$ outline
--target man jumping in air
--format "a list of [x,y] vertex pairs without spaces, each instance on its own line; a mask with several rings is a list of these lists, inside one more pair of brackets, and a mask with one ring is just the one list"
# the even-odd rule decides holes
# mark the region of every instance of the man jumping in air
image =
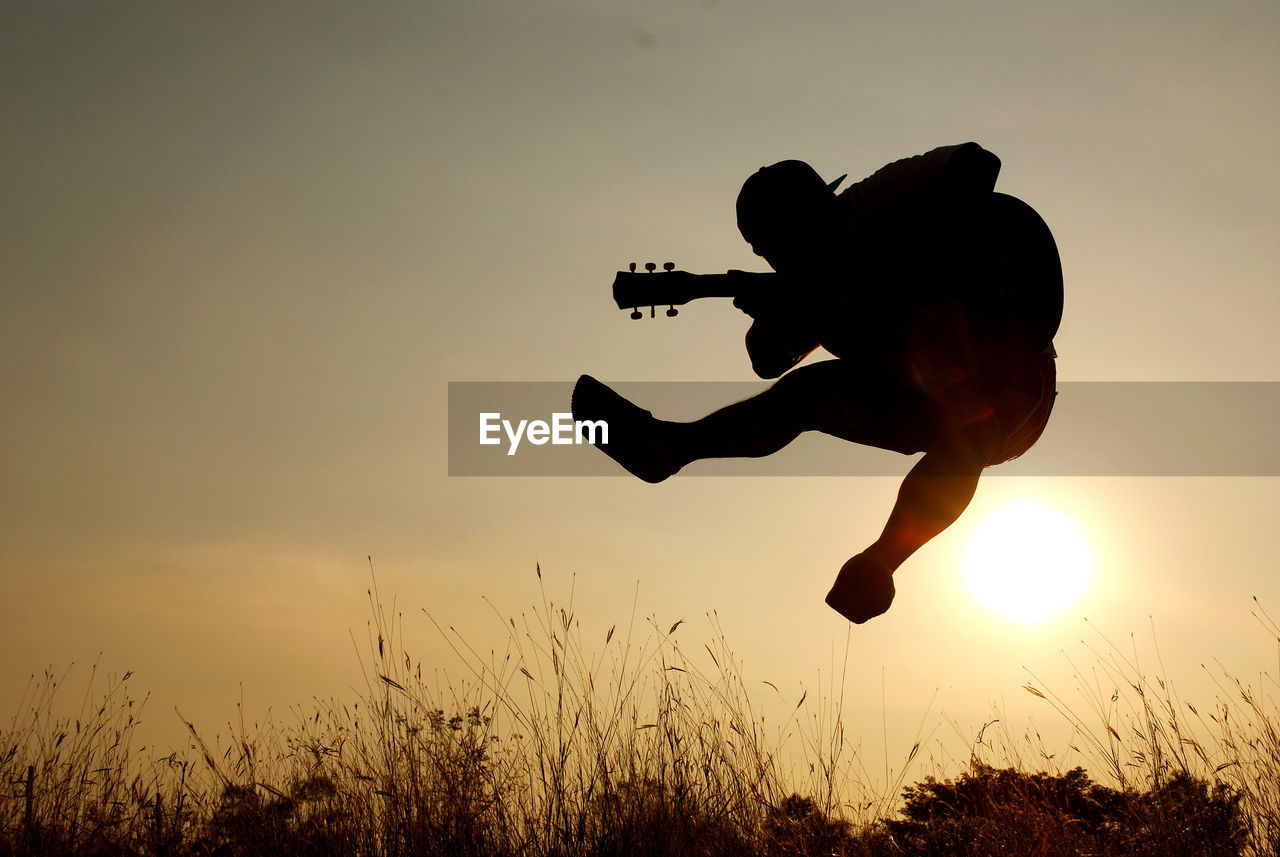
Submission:
[[[586,374],[574,386],[573,417],[609,422],[610,444],[598,446],[626,469],[647,482],[660,482],[696,459],[768,456],[808,430],[906,454],[925,453],[905,477],[886,525],[877,541],[842,565],[825,602],[855,624],[887,612],[895,593],[892,575],[910,555],[956,520],[970,502],[983,469],[1019,456],[1036,442],[1048,420],[1056,393],[1053,340],[1062,312],[1062,278],[1057,248],[1047,227],[1029,205],[993,190],[1001,161],[976,143],[964,143],[892,163],[840,193],[804,161],[786,160],[763,168],[747,179],[737,200],[737,224],[743,236],[778,274],[776,288],[738,296],[733,303],[752,319],[745,346],[756,374],[779,380],[762,393],[685,424],[659,420]],[[835,358],[793,368],[821,345]]]

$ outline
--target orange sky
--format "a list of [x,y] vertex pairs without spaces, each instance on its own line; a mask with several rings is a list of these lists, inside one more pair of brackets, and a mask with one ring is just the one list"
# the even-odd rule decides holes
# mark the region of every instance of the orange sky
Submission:
[[[481,596],[513,614],[538,599],[533,562],[602,629],[638,610],[684,625],[690,646],[711,632],[701,616],[714,609],[750,673],[795,688],[827,669],[848,628],[821,600],[836,569],[877,534],[896,487],[894,479],[678,478],[656,488],[624,479],[471,479],[446,476],[446,383],[462,380],[749,380],[741,315],[722,304],[690,306],[674,323],[631,324],[608,300],[613,272],[630,260],[673,259],[690,271],[759,267],[734,227],[733,200],[743,179],[762,164],[793,156],[851,180],[934,146],[976,139],[1003,159],[999,189],[1030,201],[1052,226],[1063,257],[1068,303],[1058,343],[1062,381],[1279,381],[1280,98],[1280,12],[1274,4],[752,3],[725,2],[142,5],[3,8],[0,24],[0,128],[4,207],[0,222],[0,444],[0,712],[13,708],[30,672],[96,658],[152,692],[149,726],[160,741],[182,739],[172,706],[217,728],[240,698],[255,712],[348,692],[359,681],[347,630],[364,628],[368,554],[407,614],[422,658],[448,661],[420,606],[487,646],[502,635]],[[991,700],[1019,696],[1024,664],[1049,673],[1083,634],[1082,614],[1119,639],[1157,622],[1166,663],[1241,658],[1242,672],[1272,666],[1267,637],[1248,618],[1253,594],[1278,609],[1276,479],[988,478],[964,520],[904,567],[893,612],[854,632],[849,682],[866,693],[865,729],[879,730],[882,676],[895,717],[914,731],[927,703],[979,726]],[[1075,519],[1095,554],[1094,583],[1067,612],[1031,630],[992,616],[963,590],[958,567],[967,536],[990,510],[1027,496]]]

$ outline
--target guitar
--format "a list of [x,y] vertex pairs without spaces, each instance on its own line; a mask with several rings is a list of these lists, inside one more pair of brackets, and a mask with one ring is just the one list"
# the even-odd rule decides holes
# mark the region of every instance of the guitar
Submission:
[[779,276],[775,273],[733,270],[720,274],[698,274],[677,270],[672,262],[664,263],[662,273],[656,273],[656,263],[649,262],[644,265],[646,273],[636,273],[636,263],[631,263],[628,271],[618,271],[613,284],[613,297],[619,309],[630,309],[632,320],[644,317],[639,307],[650,306],[650,318],[656,317],[656,305],[667,305],[666,315],[671,318],[679,314],[676,307],[697,299],[720,297],[734,298],[768,286]]
[[[969,236],[977,249],[968,258],[983,258],[985,292],[975,296],[988,307],[1002,306],[1007,314],[1021,317],[1023,326],[1047,343],[1055,336],[1064,308],[1062,272],[1057,246],[1048,227],[1032,207],[1015,197],[993,192],[988,209],[973,220]],[[776,286],[778,273],[731,270],[722,274],[697,274],[675,270],[674,263],[666,262],[660,274],[651,261],[644,266],[646,273],[637,273],[633,262],[629,271],[618,271],[613,284],[613,297],[619,309],[631,309],[631,319],[642,319],[641,307],[650,306],[650,317],[656,317],[656,305],[667,305],[667,317],[679,315],[675,307],[696,299],[712,297],[735,298]]]

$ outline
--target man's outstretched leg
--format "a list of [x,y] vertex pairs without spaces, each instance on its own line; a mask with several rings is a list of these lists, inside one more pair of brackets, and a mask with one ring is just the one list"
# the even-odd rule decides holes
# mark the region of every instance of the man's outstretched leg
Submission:
[[800,369],[759,394],[723,408],[693,422],[681,423],[659,420],[589,375],[581,375],[574,389],[570,407],[576,420],[604,420],[608,425],[609,443],[595,445],[633,474],[648,482],[660,482],[693,461],[708,458],[764,457],[778,451],[813,425],[815,404],[832,392],[822,389]]
[[765,457],[782,449],[804,431],[816,430],[857,443],[908,453],[921,451],[936,432],[936,412],[919,394],[893,384],[874,372],[875,367],[852,367],[845,361],[831,360],[796,368],[759,394],[720,409],[688,424],[659,420],[590,376],[581,376],[574,389],[571,408],[576,420],[605,420],[609,426],[609,443],[596,445],[639,478],[658,483],[693,461],[709,458]]
[[999,441],[995,422],[990,422],[964,432],[945,432],[910,472],[901,485],[895,505],[880,538],[866,550],[845,562],[825,602],[850,621],[860,624],[887,611],[895,595],[892,574],[903,562],[928,541],[954,523],[972,499],[981,473]]

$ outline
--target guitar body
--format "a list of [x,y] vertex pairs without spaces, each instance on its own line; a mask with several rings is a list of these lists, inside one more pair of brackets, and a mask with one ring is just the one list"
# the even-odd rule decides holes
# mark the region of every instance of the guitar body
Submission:
[[983,234],[982,248],[987,254],[986,262],[995,268],[994,285],[996,292],[995,299],[1007,307],[1006,311],[1020,318],[1025,329],[1048,344],[1057,332],[1063,311],[1064,293],[1061,265],[1056,243],[1048,226],[1033,208],[1018,198],[1001,193],[992,193],[990,212],[981,227]]

